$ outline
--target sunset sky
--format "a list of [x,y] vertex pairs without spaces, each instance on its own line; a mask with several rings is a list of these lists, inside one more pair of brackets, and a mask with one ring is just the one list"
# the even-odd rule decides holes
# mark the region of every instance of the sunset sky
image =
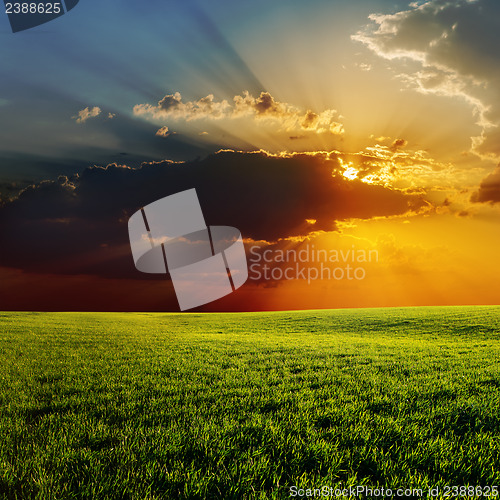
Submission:
[[269,251],[310,249],[376,251],[379,259],[363,264],[363,280],[250,279],[240,290],[200,309],[204,311],[477,304],[500,303],[500,270],[496,263],[500,246],[500,8],[498,0],[432,0],[427,2],[292,0],[230,2],[82,0],[70,13],[39,27],[13,35],[5,14],[0,14],[0,178],[1,284],[0,309],[67,310],[179,310],[171,282],[166,276],[141,274],[134,267],[127,232],[127,219],[139,208],[167,195],[196,187],[207,223],[238,227],[247,246]]

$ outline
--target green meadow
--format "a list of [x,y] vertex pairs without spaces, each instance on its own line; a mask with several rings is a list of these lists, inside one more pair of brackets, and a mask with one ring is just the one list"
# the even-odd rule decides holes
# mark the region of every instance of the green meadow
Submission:
[[[257,499],[290,498],[291,488],[342,488],[361,485],[390,488],[441,488],[440,498],[458,498],[442,492],[455,485],[491,487],[500,485],[500,307],[488,306],[210,314],[113,313],[0,313],[0,499]],[[468,492],[462,498],[481,498]],[[418,492],[405,497],[418,498]]]

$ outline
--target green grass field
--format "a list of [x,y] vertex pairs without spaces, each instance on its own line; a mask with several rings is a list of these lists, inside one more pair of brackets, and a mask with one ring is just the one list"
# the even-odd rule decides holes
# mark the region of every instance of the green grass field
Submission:
[[0,327],[0,498],[78,499],[289,498],[291,485],[310,488],[362,485],[414,488],[460,485],[500,486],[500,307],[462,307],[284,312],[239,314],[58,313],[2,313]]

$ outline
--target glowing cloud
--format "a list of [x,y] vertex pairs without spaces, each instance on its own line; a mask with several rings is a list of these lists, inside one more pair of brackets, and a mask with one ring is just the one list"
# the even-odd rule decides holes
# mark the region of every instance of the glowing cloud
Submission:
[[156,134],[154,135],[158,136],[163,137],[168,137],[171,133],[169,132],[169,128],[166,126],[164,126],[157,130]]
[[87,107],[79,111],[77,115],[72,117],[74,120],[75,118],[77,123],[84,123],[88,120],[92,118],[94,118],[100,115],[102,111],[99,107],[96,106],[91,109]]
[[337,110],[329,109],[317,113],[310,110],[302,111],[290,104],[278,101],[269,92],[262,92],[257,98],[246,91],[241,95],[234,96],[232,105],[226,100],[216,101],[212,93],[200,100],[184,102],[180,93],[167,95],[160,100],[156,106],[149,104],[139,104],[133,107],[134,115],[160,121],[171,119],[190,121],[199,119],[218,120],[224,119],[231,120],[247,117],[251,117],[255,120],[267,121],[277,126],[278,130],[314,132],[318,134],[325,133],[340,135],[344,133],[343,125],[336,120]]
[[472,137],[472,151],[484,158],[500,159],[500,100],[497,89],[500,85],[500,75],[498,71],[500,56],[496,48],[499,42],[498,17],[500,13],[500,3],[490,0],[460,0],[453,2],[431,0],[421,4],[411,3],[410,9],[387,15],[375,14],[370,15],[371,23],[351,38],[363,43],[377,55],[396,64],[403,60],[412,61],[422,68],[416,71],[403,66],[395,66],[398,76],[409,86],[420,92],[464,99],[472,108],[481,132],[478,137]]

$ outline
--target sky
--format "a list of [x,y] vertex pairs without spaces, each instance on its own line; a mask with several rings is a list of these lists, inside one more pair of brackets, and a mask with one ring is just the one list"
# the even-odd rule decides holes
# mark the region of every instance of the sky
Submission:
[[[193,1],[81,0],[74,9],[54,21],[13,34],[6,13],[0,13],[0,290],[0,310],[180,310],[168,275],[146,275],[134,269],[126,222],[135,211],[156,200],[194,186],[209,224],[232,225],[242,232],[250,270],[248,282],[235,292],[198,310],[206,311],[265,310],[436,305],[499,304],[500,272],[496,263],[500,241],[500,92],[500,4],[495,0],[436,0],[413,2],[328,0],[263,2]],[[316,277],[322,265],[330,270]]]

